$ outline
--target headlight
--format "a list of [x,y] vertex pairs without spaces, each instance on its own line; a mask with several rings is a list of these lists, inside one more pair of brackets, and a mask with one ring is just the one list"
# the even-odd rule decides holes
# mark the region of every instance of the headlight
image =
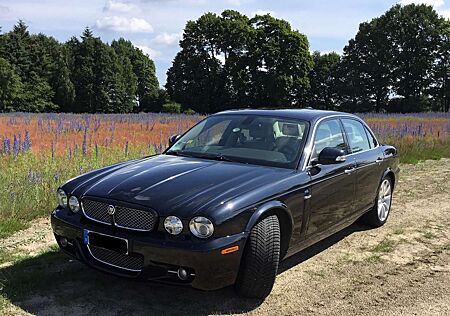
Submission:
[[181,233],[183,229],[183,225],[181,221],[178,217],[174,216],[169,216],[165,219],[164,224],[164,226],[167,232],[173,235],[177,235]]
[[72,212],[77,213],[80,209],[80,205],[78,200],[75,196],[71,196],[69,199],[69,208],[70,208]]
[[65,192],[61,189],[58,189],[57,194],[58,202],[59,206],[63,207],[67,207],[67,196]]
[[190,220],[189,226],[191,233],[195,236],[199,238],[206,238],[210,237],[213,233],[214,231],[214,227],[211,221],[208,219],[204,217],[199,216],[194,218]]

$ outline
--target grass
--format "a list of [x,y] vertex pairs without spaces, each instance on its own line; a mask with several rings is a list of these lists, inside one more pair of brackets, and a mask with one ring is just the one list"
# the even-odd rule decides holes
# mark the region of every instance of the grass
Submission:
[[393,240],[387,239],[385,239],[371,249],[370,251],[374,253],[389,253],[393,251],[395,247],[395,243]]
[[1,219],[0,217],[0,239],[9,236],[14,233],[18,231],[22,230],[28,227],[28,223],[24,222],[26,221],[14,218],[7,218]]
[[121,161],[142,157],[142,147],[130,147],[126,153],[120,148],[110,149],[107,153],[97,156],[84,156],[80,155],[71,157],[63,156],[53,159],[49,156],[29,153],[22,154],[17,157],[0,157],[0,191],[0,239],[9,236],[15,232],[26,228],[33,219],[44,216],[48,216],[56,204],[56,189],[67,180],[85,172]]

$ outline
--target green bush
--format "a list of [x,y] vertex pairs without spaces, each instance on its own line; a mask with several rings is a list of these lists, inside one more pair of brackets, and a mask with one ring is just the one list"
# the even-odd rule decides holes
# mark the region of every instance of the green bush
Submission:
[[189,108],[183,111],[185,112],[182,113],[186,114],[191,115],[197,114],[196,113],[193,109]]
[[179,103],[171,102],[173,103],[169,103],[163,104],[162,108],[162,112],[169,113],[181,113],[181,106]]

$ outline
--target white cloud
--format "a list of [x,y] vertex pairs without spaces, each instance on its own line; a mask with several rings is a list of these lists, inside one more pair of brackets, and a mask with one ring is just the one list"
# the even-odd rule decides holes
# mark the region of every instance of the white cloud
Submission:
[[119,32],[138,33],[152,33],[153,29],[152,25],[144,19],[140,18],[136,18],[134,17],[130,18],[119,16],[107,16],[97,20],[96,23],[97,28],[102,29],[110,30]]
[[103,9],[104,12],[120,12],[125,13],[130,12],[136,9],[136,5],[129,3],[117,1],[110,0],[108,1],[107,1]]
[[447,19],[450,19],[450,9],[445,9],[447,10],[442,10],[438,11],[438,13]]
[[159,34],[155,37],[154,41],[155,43],[164,45],[168,46],[177,45],[182,36],[182,33],[169,33],[165,32],[160,34]]
[[0,14],[7,14],[9,12],[9,8],[5,6],[1,5],[0,6]]
[[229,5],[235,6],[239,6],[241,5],[241,1],[239,0],[225,0],[225,3]]
[[251,14],[251,16],[260,15],[266,15],[268,14],[274,17],[275,16],[275,12],[274,11],[266,10],[256,10],[258,11],[253,11]]
[[429,5],[435,7],[439,7],[444,5],[445,1],[443,0],[402,0],[398,2],[403,5],[416,4],[424,4]]
[[141,50],[146,54],[150,56],[149,57],[153,59],[157,58],[161,56],[161,52],[158,51],[151,48],[151,47],[144,45],[134,45]]

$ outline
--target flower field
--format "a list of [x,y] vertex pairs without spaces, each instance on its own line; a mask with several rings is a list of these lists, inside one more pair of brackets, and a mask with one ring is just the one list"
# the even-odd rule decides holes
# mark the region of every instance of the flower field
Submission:
[[[32,219],[41,216],[47,216],[56,202],[55,192],[58,186],[66,180],[81,173],[116,162],[154,154],[163,151],[167,145],[169,136],[183,132],[202,118],[198,115],[144,114],[38,114],[15,113],[0,115],[0,238],[8,235],[27,226]],[[390,114],[381,114],[370,113],[360,115],[371,126],[381,142],[393,144],[399,148],[402,163],[412,163],[426,159],[438,159],[442,157],[450,157],[450,113]]]

